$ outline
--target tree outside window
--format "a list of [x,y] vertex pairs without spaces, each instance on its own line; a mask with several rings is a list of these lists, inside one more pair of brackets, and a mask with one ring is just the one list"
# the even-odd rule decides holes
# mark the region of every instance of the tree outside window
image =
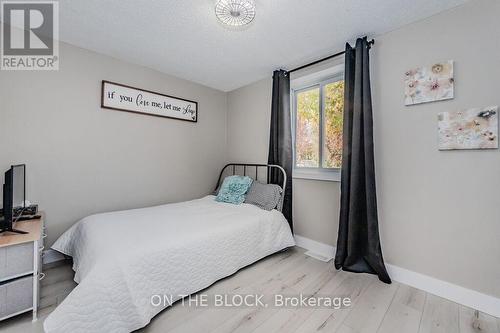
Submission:
[[344,97],[344,81],[340,79],[322,82],[309,88],[296,91],[295,94],[296,129],[295,134],[295,168],[340,169],[342,161],[342,139],[343,119]]

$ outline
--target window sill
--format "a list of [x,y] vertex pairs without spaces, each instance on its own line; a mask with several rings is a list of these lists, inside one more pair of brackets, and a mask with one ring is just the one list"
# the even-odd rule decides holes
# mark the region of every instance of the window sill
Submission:
[[341,178],[341,174],[340,170],[336,171],[330,171],[310,170],[293,170],[292,178],[303,179],[323,181],[340,182]]

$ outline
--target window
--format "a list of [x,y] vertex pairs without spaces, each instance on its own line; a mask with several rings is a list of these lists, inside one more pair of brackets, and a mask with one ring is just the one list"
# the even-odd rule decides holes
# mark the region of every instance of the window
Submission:
[[342,141],[344,90],[344,84],[343,75],[336,75],[335,77],[293,90],[293,102],[295,133],[295,149],[294,153],[295,159],[294,176],[298,178],[307,178],[331,180],[338,180],[342,161]]

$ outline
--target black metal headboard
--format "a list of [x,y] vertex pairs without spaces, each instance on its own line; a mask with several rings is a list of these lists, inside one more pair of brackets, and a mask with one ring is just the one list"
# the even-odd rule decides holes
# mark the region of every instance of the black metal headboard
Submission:
[[278,170],[282,175],[281,179],[283,184],[279,184],[282,189],[281,197],[278,205],[277,210],[282,211],[283,202],[286,188],[287,177],[285,171],[280,165],[256,164],[228,163],[221,171],[215,189],[217,190],[224,178],[225,177],[231,175],[240,175],[247,176],[255,180],[268,184],[270,183],[270,175],[272,170]]

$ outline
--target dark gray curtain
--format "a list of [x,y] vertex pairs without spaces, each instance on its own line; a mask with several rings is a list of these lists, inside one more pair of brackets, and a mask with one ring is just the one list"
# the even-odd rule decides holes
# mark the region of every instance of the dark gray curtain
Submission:
[[384,264],[379,235],[375,175],[373,140],[373,124],[369,64],[369,46],[367,38],[357,40],[355,50],[347,43],[345,57],[345,97],[343,135],[343,155],[341,181],[341,204],[337,248],[335,259],[335,267],[346,271],[371,273],[378,275],[379,279],[386,283],[392,283]]
[[[273,73],[272,101],[271,110],[270,141],[269,145],[268,164],[274,164],[279,165],[285,169],[287,176],[287,181],[282,212],[289,223],[293,232],[292,211],[292,156],[293,152],[292,143],[291,123],[290,100],[290,78],[288,72],[282,70],[278,70]],[[280,172],[274,171],[270,173],[270,182],[276,184],[281,184],[282,181]]]

